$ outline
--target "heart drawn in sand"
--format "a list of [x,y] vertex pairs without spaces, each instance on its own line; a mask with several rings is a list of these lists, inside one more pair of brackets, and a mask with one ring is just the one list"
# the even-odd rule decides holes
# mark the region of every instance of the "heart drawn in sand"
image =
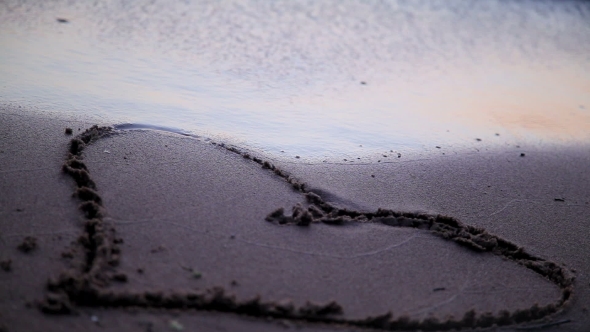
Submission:
[[[221,146],[224,150],[240,155],[251,165],[259,165],[271,176],[289,184],[305,202],[294,205],[288,214],[283,207],[269,213],[261,223],[308,230],[307,236],[316,228],[330,226],[342,230],[352,225],[363,227],[380,227],[410,232],[453,244],[471,256],[495,257],[543,278],[558,288],[560,292],[559,298],[553,302],[541,305],[533,303],[528,307],[510,311],[504,310],[494,313],[466,310],[460,318],[448,317],[444,319],[430,316],[423,319],[412,318],[407,315],[396,315],[386,308],[380,313],[359,318],[346,315],[349,309],[336,301],[328,301],[319,304],[313,301],[307,301],[303,304],[256,296],[243,300],[220,287],[210,287],[204,290],[184,291],[158,291],[150,289],[142,291],[125,291],[112,286],[113,282],[127,281],[128,275],[121,272],[122,246],[123,240],[115,228],[117,224],[107,217],[108,206],[104,206],[103,198],[83,159],[83,150],[102,138],[118,133],[114,128],[94,126],[71,140],[67,159],[63,167],[64,172],[74,179],[76,184],[75,196],[81,201],[80,208],[84,214],[85,222],[79,244],[83,249],[84,254],[79,267],[64,272],[49,281],[47,298],[40,305],[42,310],[49,313],[70,313],[76,306],[137,307],[213,310],[259,317],[269,317],[314,322],[331,323],[388,330],[444,330],[479,327],[503,326],[538,320],[560,311],[572,299],[573,279],[564,267],[529,253],[524,249],[485,230],[464,224],[452,217],[417,213],[406,213],[385,209],[369,212],[361,212],[335,206],[327,202],[305,184],[297,180],[271,163],[252,156],[233,147]],[[196,279],[201,277],[200,272],[184,266]],[[328,258],[340,259],[341,255],[333,255]],[[444,291],[443,286],[433,291]],[[317,254],[310,252],[305,252],[312,256]],[[363,258],[358,255],[349,257]]]

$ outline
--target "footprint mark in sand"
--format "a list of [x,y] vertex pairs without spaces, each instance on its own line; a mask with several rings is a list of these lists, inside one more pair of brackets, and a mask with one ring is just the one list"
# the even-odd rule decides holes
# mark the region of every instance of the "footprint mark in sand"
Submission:
[[[414,213],[406,213],[383,209],[368,213],[338,208],[324,201],[321,196],[307,189],[306,185],[298,181],[270,163],[233,148],[220,144],[224,148],[256,163],[285,180],[305,196],[309,204],[306,208],[298,204],[293,207],[291,215],[287,216],[281,207],[267,216],[266,221],[277,224],[309,227],[321,223],[338,226],[353,223],[377,223],[393,227],[403,227],[427,230],[435,235],[454,242],[471,251],[492,253],[522,266],[546,278],[559,287],[561,294],[560,300],[543,306],[536,305],[512,312],[502,311],[498,314],[484,313],[479,314],[472,310],[465,313],[461,319],[450,319],[441,321],[433,317],[418,321],[405,316],[395,317],[390,313],[354,320],[342,318],[343,308],[337,303],[315,304],[310,302],[298,307],[289,302],[266,302],[259,297],[243,301],[238,300],[222,288],[216,287],[200,292],[129,292],[115,291],[108,288],[110,280],[124,277],[116,271],[121,253],[119,245],[122,241],[116,234],[114,226],[103,220],[102,200],[83,160],[82,153],[84,148],[99,138],[117,133],[112,128],[94,126],[71,140],[67,159],[62,170],[76,181],[75,195],[81,201],[80,208],[86,219],[83,232],[79,242],[86,249],[81,269],[64,271],[57,277],[48,282],[49,293],[39,307],[46,313],[71,313],[74,309],[73,305],[88,306],[127,307],[188,308],[238,313],[252,316],[281,318],[314,322],[333,323],[390,330],[402,329],[443,330],[478,327],[503,326],[538,320],[560,311],[572,299],[573,279],[564,267],[529,253],[521,247],[479,228],[464,224],[452,217]],[[559,321],[542,325],[548,326],[567,322]]]

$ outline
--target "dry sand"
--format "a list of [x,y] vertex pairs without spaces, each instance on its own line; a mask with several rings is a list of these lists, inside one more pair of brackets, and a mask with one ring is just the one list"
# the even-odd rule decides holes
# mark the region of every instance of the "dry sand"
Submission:
[[[79,137],[83,141],[72,145],[70,139],[90,127],[90,123],[52,119],[45,115],[25,115],[13,107],[3,107],[0,117],[0,186],[0,259],[11,267],[0,271],[0,322],[7,331],[84,329],[153,330],[279,330],[296,328],[309,331],[359,329],[353,326],[428,328],[504,325],[506,330],[538,326],[547,331],[583,331],[590,323],[587,312],[590,297],[587,219],[590,191],[588,146],[557,148],[525,146],[469,154],[441,155],[419,160],[362,165],[336,165],[293,163],[251,155],[204,140],[154,131],[91,131]],[[28,235],[28,251],[17,249]],[[65,127],[73,128],[74,136],[65,135]],[[270,214],[282,206],[284,213]]]

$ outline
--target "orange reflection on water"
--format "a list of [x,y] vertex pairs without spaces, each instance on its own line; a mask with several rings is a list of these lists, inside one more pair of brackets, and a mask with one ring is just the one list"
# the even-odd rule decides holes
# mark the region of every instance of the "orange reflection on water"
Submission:
[[429,135],[431,129],[438,130],[451,128],[458,129],[469,136],[479,133],[501,132],[517,138],[529,137],[536,140],[553,141],[590,141],[590,75],[586,75],[580,62],[565,63],[559,68],[526,64],[521,60],[519,65],[509,65],[501,62],[487,61],[485,67],[448,68],[434,74],[421,77],[420,82],[394,78],[359,89],[355,87],[331,96],[308,102],[322,106],[322,110],[337,110],[341,120],[345,120],[351,114],[363,114],[364,118],[351,119],[351,124],[370,125],[377,130],[381,127],[394,126],[395,130],[422,135]]
[[552,140],[588,140],[590,136],[590,113],[587,108],[590,104],[590,76],[584,76],[568,68],[538,70],[526,68],[516,68],[504,66],[497,69],[497,73],[472,85],[461,97],[453,100],[452,104],[456,105],[457,109],[454,113],[464,121],[476,126],[497,125],[508,130],[512,135],[519,136],[532,134],[540,138]]

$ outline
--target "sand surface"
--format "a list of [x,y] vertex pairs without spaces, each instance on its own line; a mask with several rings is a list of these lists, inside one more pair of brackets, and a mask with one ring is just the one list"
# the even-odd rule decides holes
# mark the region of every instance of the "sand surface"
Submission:
[[[310,330],[353,329],[350,324],[384,326],[384,320],[367,319],[391,312],[387,320],[416,327],[439,326],[451,315],[462,325],[486,325],[490,319],[502,324],[502,314],[523,322],[519,325],[506,325],[505,330],[563,322],[543,329],[549,331],[582,331],[589,325],[588,314],[590,265],[586,227],[590,193],[587,146],[560,147],[522,146],[469,154],[437,155],[421,160],[399,160],[365,165],[308,164],[240,153],[206,140],[153,131],[109,131],[73,152],[65,127],[73,128],[74,136],[90,127],[90,123],[74,119],[60,120],[43,114],[25,115],[13,106],[2,107],[1,124],[0,260],[10,263],[10,269],[2,270],[0,322],[7,331],[80,329],[149,330],[199,329],[204,330]],[[441,213],[465,224],[458,229],[474,232],[468,225],[480,227],[491,235],[478,243],[495,249],[501,241],[509,241],[530,255],[520,263],[534,259],[560,271],[560,276],[577,278],[571,286],[556,281],[556,274],[538,273],[516,262],[521,255],[475,251],[469,234],[446,239],[421,226],[410,227]],[[348,217],[314,216],[308,226],[299,226],[288,216],[298,203],[306,211],[329,207]],[[18,248],[28,235],[36,240],[30,251]],[[91,178],[71,174],[82,169],[73,159],[83,162]],[[69,160],[70,174],[61,171],[69,150],[75,154]],[[42,314],[38,304],[47,310],[74,312],[63,315]],[[284,208],[286,217],[266,218],[279,207]],[[528,321],[534,304],[541,308],[532,310],[541,320]],[[376,210],[383,208],[388,217],[377,218]],[[82,185],[91,189],[71,196]],[[464,318],[475,309],[475,321]],[[392,213],[409,212],[406,219]],[[190,305],[207,310],[181,309]]]

